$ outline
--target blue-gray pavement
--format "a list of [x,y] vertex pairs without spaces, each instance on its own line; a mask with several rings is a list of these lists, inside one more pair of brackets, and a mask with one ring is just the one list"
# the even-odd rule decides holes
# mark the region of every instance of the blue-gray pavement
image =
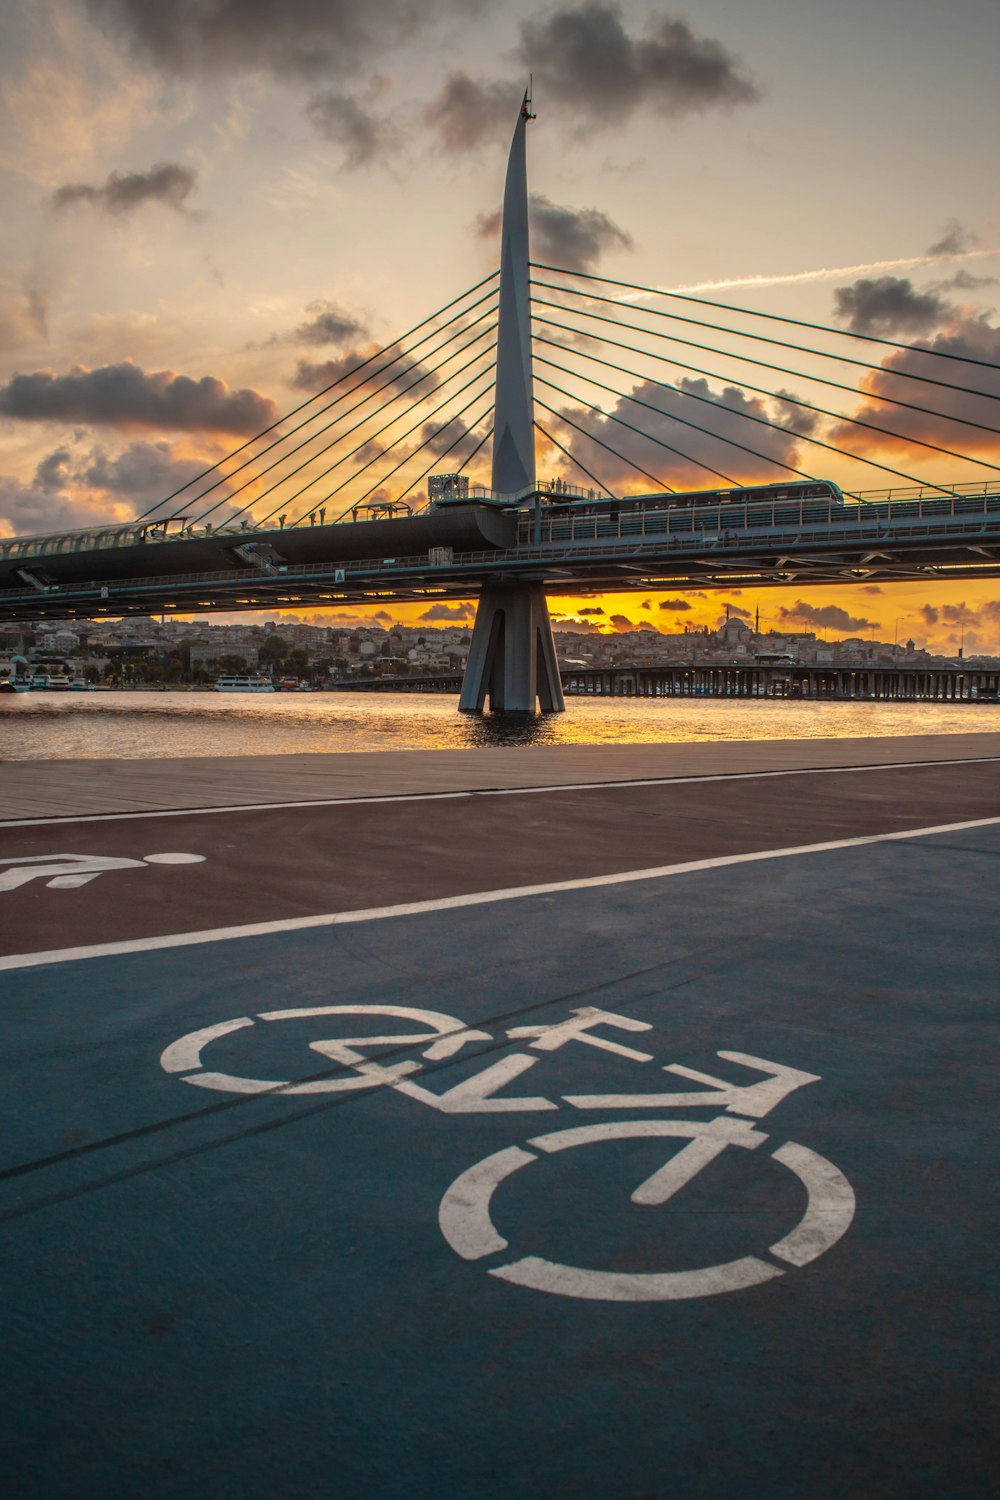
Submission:
[[[0,1205],[5,1309],[2,1492],[21,1499],[370,1497],[683,1500],[705,1497],[979,1497],[989,1492],[997,1460],[990,1333],[995,1314],[995,1031],[1000,832],[984,829],[437,913],[6,973],[1,1008],[5,1169]],[[433,1009],[488,1033],[449,1058],[424,1060],[428,1042],[365,1049],[370,1062],[421,1062],[415,1085],[439,1096],[513,1054],[535,1060],[499,1094],[547,1098],[551,1111],[448,1114],[390,1086],[332,1093],[243,1095],[198,1088],[160,1066],[163,1049],[197,1029],[268,1011],[357,1004]],[[726,1150],[661,1206],[637,1205],[629,1196],[685,1140],[621,1139],[549,1155],[538,1149],[495,1189],[490,1210],[507,1251],[464,1260],[438,1227],[441,1198],[474,1163],[543,1135],[605,1120],[720,1117],[720,1108],[574,1109],[564,1096],[695,1090],[669,1063],[748,1085],[762,1077],[718,1053],[736,1051],[816,1075],[755,1123],[769,1138],[759,1151]],[[202,1066],[237,1078],[339,1080],[358,1074],[309,1042],[425,1029],[399,1019],[339,1015],[252,1023],[206,1044]],[[740,1290],[679,1300],[606,1301],[539,1291],[489,1274],[520,1256],[626,1275],[691,1270],[748,1256],[783,1272]],[[768,1254],[804,1214],[804,1185],[769,1153],[791,1140],[835,1165],[857,1197],[854,1221],[826,1251],[799,1267]],[[577,1040],[544,1052],[510,1029],[557,1024],[588,1005],[653,1026],[642,1033],[604,1024],[589,1034],[654,1055],[648,1064]]]

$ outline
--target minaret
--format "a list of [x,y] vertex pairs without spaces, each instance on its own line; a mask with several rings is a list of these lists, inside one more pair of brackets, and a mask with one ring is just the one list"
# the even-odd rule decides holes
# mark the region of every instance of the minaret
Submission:
[[534,444],[530,313],[528,201],[526,159],[526,128],[532,117],[530,95],[526,90],[513,137],[508,162],[502,215],[497,358],[492,477],[493,491],[510,495],[534,485],[536,480]]

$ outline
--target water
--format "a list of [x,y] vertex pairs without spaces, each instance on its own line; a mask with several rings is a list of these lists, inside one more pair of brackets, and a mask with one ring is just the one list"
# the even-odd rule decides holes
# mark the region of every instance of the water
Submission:
[[311,752],[470,748],[499,745],[688,742],[698,741],[862,737],[1000,730],[1000,705],[699,699],[569,699],[566,714],[540,717],[460,715],[453,695],[342,693],[255,695],[133,691],[97,693],[34,693],[0,697],[0,760],[241,756]]

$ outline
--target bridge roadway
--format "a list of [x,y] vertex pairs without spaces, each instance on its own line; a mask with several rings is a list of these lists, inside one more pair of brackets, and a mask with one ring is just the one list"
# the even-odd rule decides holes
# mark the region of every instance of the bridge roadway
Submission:
[[7,1491],[22,1497],[452,1497],[598,1500],[983,1496],[996,1472],[988,1266],[999,1229],[988,1190],[997,1090],[989,1039],[995,1013],[995,914],[1000,891],[1000,735],[887,740],[565,748],[204,762],[4,765],[0,876],[4,1137],[0,1219],[9,1321],[3,1431]]
[[480,504],[417,517],[289,529],[155,535],[147,526],[129,545],[85,548],[86,535],[0,540],[0,621],[325,605],[472,597],[486,580],[539,582],[552,593],[686,587],[710,588],[991,578],[1000,573],[1000,493],[975,485],[975,493],[930,494],[863,505],[820,505],[814,501],[671,508],[668,498],[639,512],[609,505],[608,514],[561,521],[543,512],[516,518]]

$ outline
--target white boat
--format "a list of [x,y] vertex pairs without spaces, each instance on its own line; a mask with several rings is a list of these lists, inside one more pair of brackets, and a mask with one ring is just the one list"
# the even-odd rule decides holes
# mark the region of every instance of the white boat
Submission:
[[275,693],[275,685],[270,677],[263,675],[228,675],[218,678],[215,684],[215,691],[226,692]]

